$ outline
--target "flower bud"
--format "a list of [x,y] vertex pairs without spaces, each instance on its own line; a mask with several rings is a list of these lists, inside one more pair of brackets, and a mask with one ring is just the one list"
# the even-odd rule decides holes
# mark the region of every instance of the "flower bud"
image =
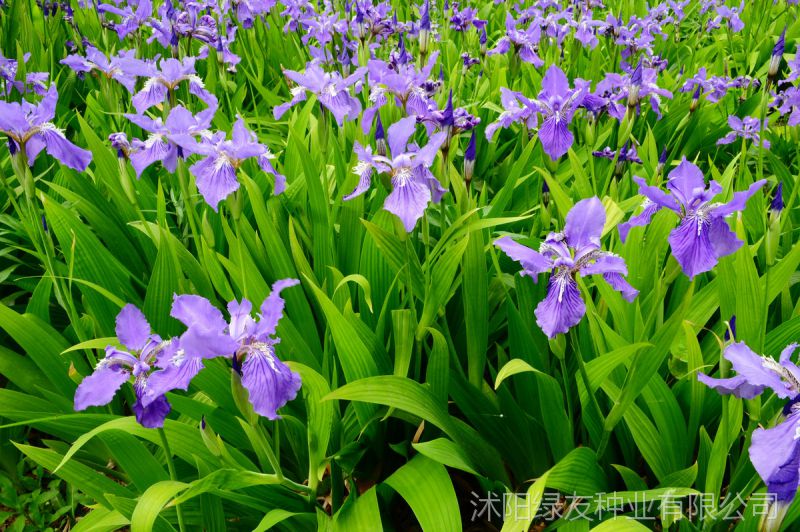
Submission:
[[640,62],[631,74],[627,103],[629,110],[637,107],[639,103],[639,96],[642,83],[642,73],[643,65],[640,59]]
[[419,26],[420,27],[419,34],[419,48],[420,54],[424,56],[427,54],[431,27],[430,16],[430,5],[429,0],[425,0],[421,12],[421,16]]
[[377,118],[375,135],[376,143],[376,153],[381,156],[386,158],[387,152],[387,144],[385,138],[385,134],[381,119],[379,114],[376,114]]
[[689,111],[692,113],[697,109],[699,103],[699,99],[701,94],[701,86],[698,84],[695,89],[694,93],[693,93]]
[[768,70],[768,79],[772,80],[777,76],[785,48],[785,42],[786,26],[774,46],[770,59]]
[[464,179],[468,187],[473,178],[476,155],[476,136],[475,131],[473,128],[469,143],[465,152],[464,161]]

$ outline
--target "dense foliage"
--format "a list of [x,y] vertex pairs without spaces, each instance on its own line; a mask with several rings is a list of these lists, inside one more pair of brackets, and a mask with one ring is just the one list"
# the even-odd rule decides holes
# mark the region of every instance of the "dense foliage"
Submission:
[[0,406],[0,528],[12,530],[463,530],[797,530],[800,525],[800,375],[792,344],[800,338],[798,175],[800,168],[800,8],[791,0],[724,1],[560,0],[407,3],[371,0],[111,0],[0,0]]

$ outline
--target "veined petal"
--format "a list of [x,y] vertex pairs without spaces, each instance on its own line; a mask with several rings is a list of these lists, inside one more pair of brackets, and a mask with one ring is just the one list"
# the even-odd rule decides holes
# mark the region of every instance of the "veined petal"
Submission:
[[252,331],[256,322],[251,315],[252,309],[252,303],[246,299],[242,299],[241,304],[235,300],[228,303],[227,307],[230,317],[229,334],[238,341],[243,340],[245,336],[252,335]]
[[506,236],[495,241],[494,245],[501,249],[507,255],[512,259],[520,263],[523,268],[523,274],[530,276],[536,283],[538,280],[538,275],[552,269],[554,263],[549,258],[536,251],[516,242],[510,237]]
[[794,352],[800,344],[796,343],[792,343],[782,350],[779,357],[779,363],[784,364],[791,362],[791,358]]
[[151,333],[151,327],[141,310],[132,304],[127,304],[121,309],[116,318],[116,334],[121,343],[133,351],[140,351],[146,346],[149,341]]
[[258,325],[257,337],[266,337],[273,336],[276,332],[278,323],[283,315],[283,311],[285,306],[285,301],[280,295],[282,290],[299,284],[301,282],[297,279],[283,279],[273,283],[269,296],[265,299],[260,308],[260,319]]
[[754,431],[749,449],[750,459],[758,473],[764,481],[770,493],[775,493],[778,501],[791,501],[796,495],[800,481],[800,441],[797,437],[797,433],[800,428],[800,416],[793,414],[783,422],[772,428],[767,429],[759,428]]
[[639,291],[632,286],[620,273],[611,272],[609,273],[604,273],[603,277],[608,284],[613,288],[622,294],[623,298],[629,302],[631,302],[638,296]]
[[542,93],[539,98],[543,96],[552,97],[557,96],[562,97],[566,95],[570,89],[568,79],[565,73],[556,65],[554,64],[549,67],[542,80]]
[[231,357],[239,345],[225,330],[228,325],[219,309],[215,307],[205,298],[195,295],[175,295],[170,315],[186,325],[187,329],[180,338],[180,348],[187,357],[210,358],[218,356]]
[[44,142],[46,152],[66,166],[80,172],[85,171],[92,159],[92,153],[77,146],[68,140],[61,131],[51,124],[47,124],[53,127],[43,127],[39,135]]
[[216,211],[220,202],[238,189],[240,185],[236,177],[235,169],[227,158],[219,156],[209,156],[194,164],[189,168],[195,177],[198,189],[208,204]]
[[165,368],[154,372],[148,377],[142,394],[140,398],[143,407],[148,407],[160,397],[173,390],[179,389],[184,391],[188,390],[191,380],[204,368],[202,358],[190,357],[183,357]]
[[418,220],[422,217],[427,206],[431,199],[431,192],[429,187],[413,178],[412,176],[406,179],[392,178],[393,191],[387,196],[384,202],[384,209],[398,216],[402,222],[407,232],[412,232]]
[[730,378],[720,379],[710,377],[702,373],[698,373],[697,376],[699,381],[711,388],[715,389],[719,394],[730,394],[743,399],[751,399],[757,396],[763,392],[764,386],[757,386],[750,384],[744,376],[738,375]]
[[566,273],[559,272],[551,276],[548,287],[547,295],[543,301],[539,303],[535,311],[537,323],[549,338],[553,338],[560,333],[565,333],[573,326],[579,323],[585,313],[585,306],[576,282]]
[[248,390],[249,400],[255,412],[272,420],[281,418],[276,411],[295,397],[301,386],[300,376],[289,369],[287,365],[279,361],[270,348],[262,350],[250,350],[242,367],[242,385]]
[[539,137],[542,143],[543,150],[552,160],[556,160],[563,155],[567,153],[569,149],[573,144],[574,138],[568,127],[568,123],[562,118],[561,120],[554,115],[549,117],[544,120],[539,129]]
[[198,325],[207,328],[216,328],[222,331],[227,326],[226,322],[221,311],[210,303],[210,301],[204,297],[197,295],[187,294],[179,295],[175,294],[173,297],[173,302],[170,313],[170,316],[180,321],[189,328]]
[[772,389],[779,398],[791,398],[796,394],[783,380],[780,373],[787,370],[777,361],[768,357],[763,357],[755,354],[743,341],[729,345],[724,352],[724,357],[731,362],[734,370],[741,376],[745,377],[750,384],[757,386],[768,387]]
[[406,147],[409,140],[416,130],[416,117],[410,116],[397,121],[389,127],[387,133],[387,140],[392,157],[396,157],[401,154],[406,152]]
[[580,201],[573,206],[566,216],[564,231],[569,246],[577,250],[589,247],[600,248],[600,239],[606,218],[605,208],[599,198],[591,197]]
[[143,113],[149,108],[159,104],[163,104],[166,99],[168,94],[168,90],[166,86],[150,77],[145,84],[142,90],[135,94],[132,98],[132,103],[139,114]]
[[701,273],[711,270],[718,262],[714,247],[710,239],[710,224],[708,220],[695,216],[688,216],[683,219],[678,227],[671,232],[668,239],[673,255],[681,266],[685,274],[691,279]]
[[744,210],[747,202],[754,194],[766,184],[766,180],[762,179],[754,183],[745,191],[735,192],[731,201],[716,208],[711,211],[711,216],[716,217],[724,217],[736,212]]
[[683,157],[682,161],[669,174],[669,179],[667,186],[683,205],[687,206],[691,205],[694,199],[703,193],[706,187],[703,175],[698,167]]
[[162,161],[167,158],[169,152],[171,147],[160,135],[151,137],[146,141],[139,144],[138,149],[130,154],[130,161],[139,178],[144,170],[156,161]]
[[676,199],[676,198],[656,187],[647,185],[647,184],[644,178],[635,175],[633,179],[639,186],[639,193],[643,195],[653,203],[661,207],[667,208],[676,212],[680,212],[680,205]]
[[158,396],[145,407],[142,403],[142,393],[139,387],[136,387],[137,400],[133,406],[133,409],[137,422],[144,427],[149,428],[159,428],[163,427],[164,421],[171,409],[171,406],[164,395]]
[[744,243],[737,238],[736,234],[730,229],[727,222],[722,218],[712,218],[709,230],[709,237],[714,248],[714,251],[717,257],[723,257],[731,254],[738,250]]
[[624,243],[627,238],[630,228],[648,225],[652,218],[652,216],[662,208],[661,206],[647,199],[643,205],[643,209],[639,214],[632,217],[626,222],[619,225],[618,229],[621,241]]
[[91,406],[100,406],[108,404],[122,385],[129,379],[130,375],[129,370],[117,367],[109,366],[105,366],[95,370],[91,375],[84,378],[76,390],[74,398],[74,407],[76,411],[83,410]]

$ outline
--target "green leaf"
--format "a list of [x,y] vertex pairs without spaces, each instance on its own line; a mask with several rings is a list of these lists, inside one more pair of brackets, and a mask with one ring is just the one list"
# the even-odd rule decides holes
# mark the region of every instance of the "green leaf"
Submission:
[[365,530],[363,531],[380,532],[383,530],[377,498],[376,488],[372,487],[364,493],[357,496],[351,493],[346,502],[333,518],[332,527],[332,532],[347,532]]
[[463,448],[470,461],[470,467],[493,478],[504,479],[505,475],[496,451],[475,431],[462,422],[450,416],[446,409],[435,398],[425,386],[405,378],[394,376],[377,376],[350,383],[328,394],[324,399],[342,399],[380,404],[396,408],[410,413],[430,422],[444,431],[457,444]]
[[461,530],[461,522],[457,498],[449,476],[444,466],[422,455],[417,455],[384,481],[402,496],[409,505],[417,518],[422,529],[428,531],[455,532]]

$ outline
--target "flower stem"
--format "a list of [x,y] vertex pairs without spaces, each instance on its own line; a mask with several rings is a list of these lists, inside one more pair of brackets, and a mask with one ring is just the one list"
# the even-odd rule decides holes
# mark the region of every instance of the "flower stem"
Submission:
[[[166,434],[162,426],[156,430],[159,434],[167,463],[170,479],[177,482],[177,476],[171,452]],[[175,505],[179,529],[181,532],[185,532],[185,528],[181,506],[178,504]]]

